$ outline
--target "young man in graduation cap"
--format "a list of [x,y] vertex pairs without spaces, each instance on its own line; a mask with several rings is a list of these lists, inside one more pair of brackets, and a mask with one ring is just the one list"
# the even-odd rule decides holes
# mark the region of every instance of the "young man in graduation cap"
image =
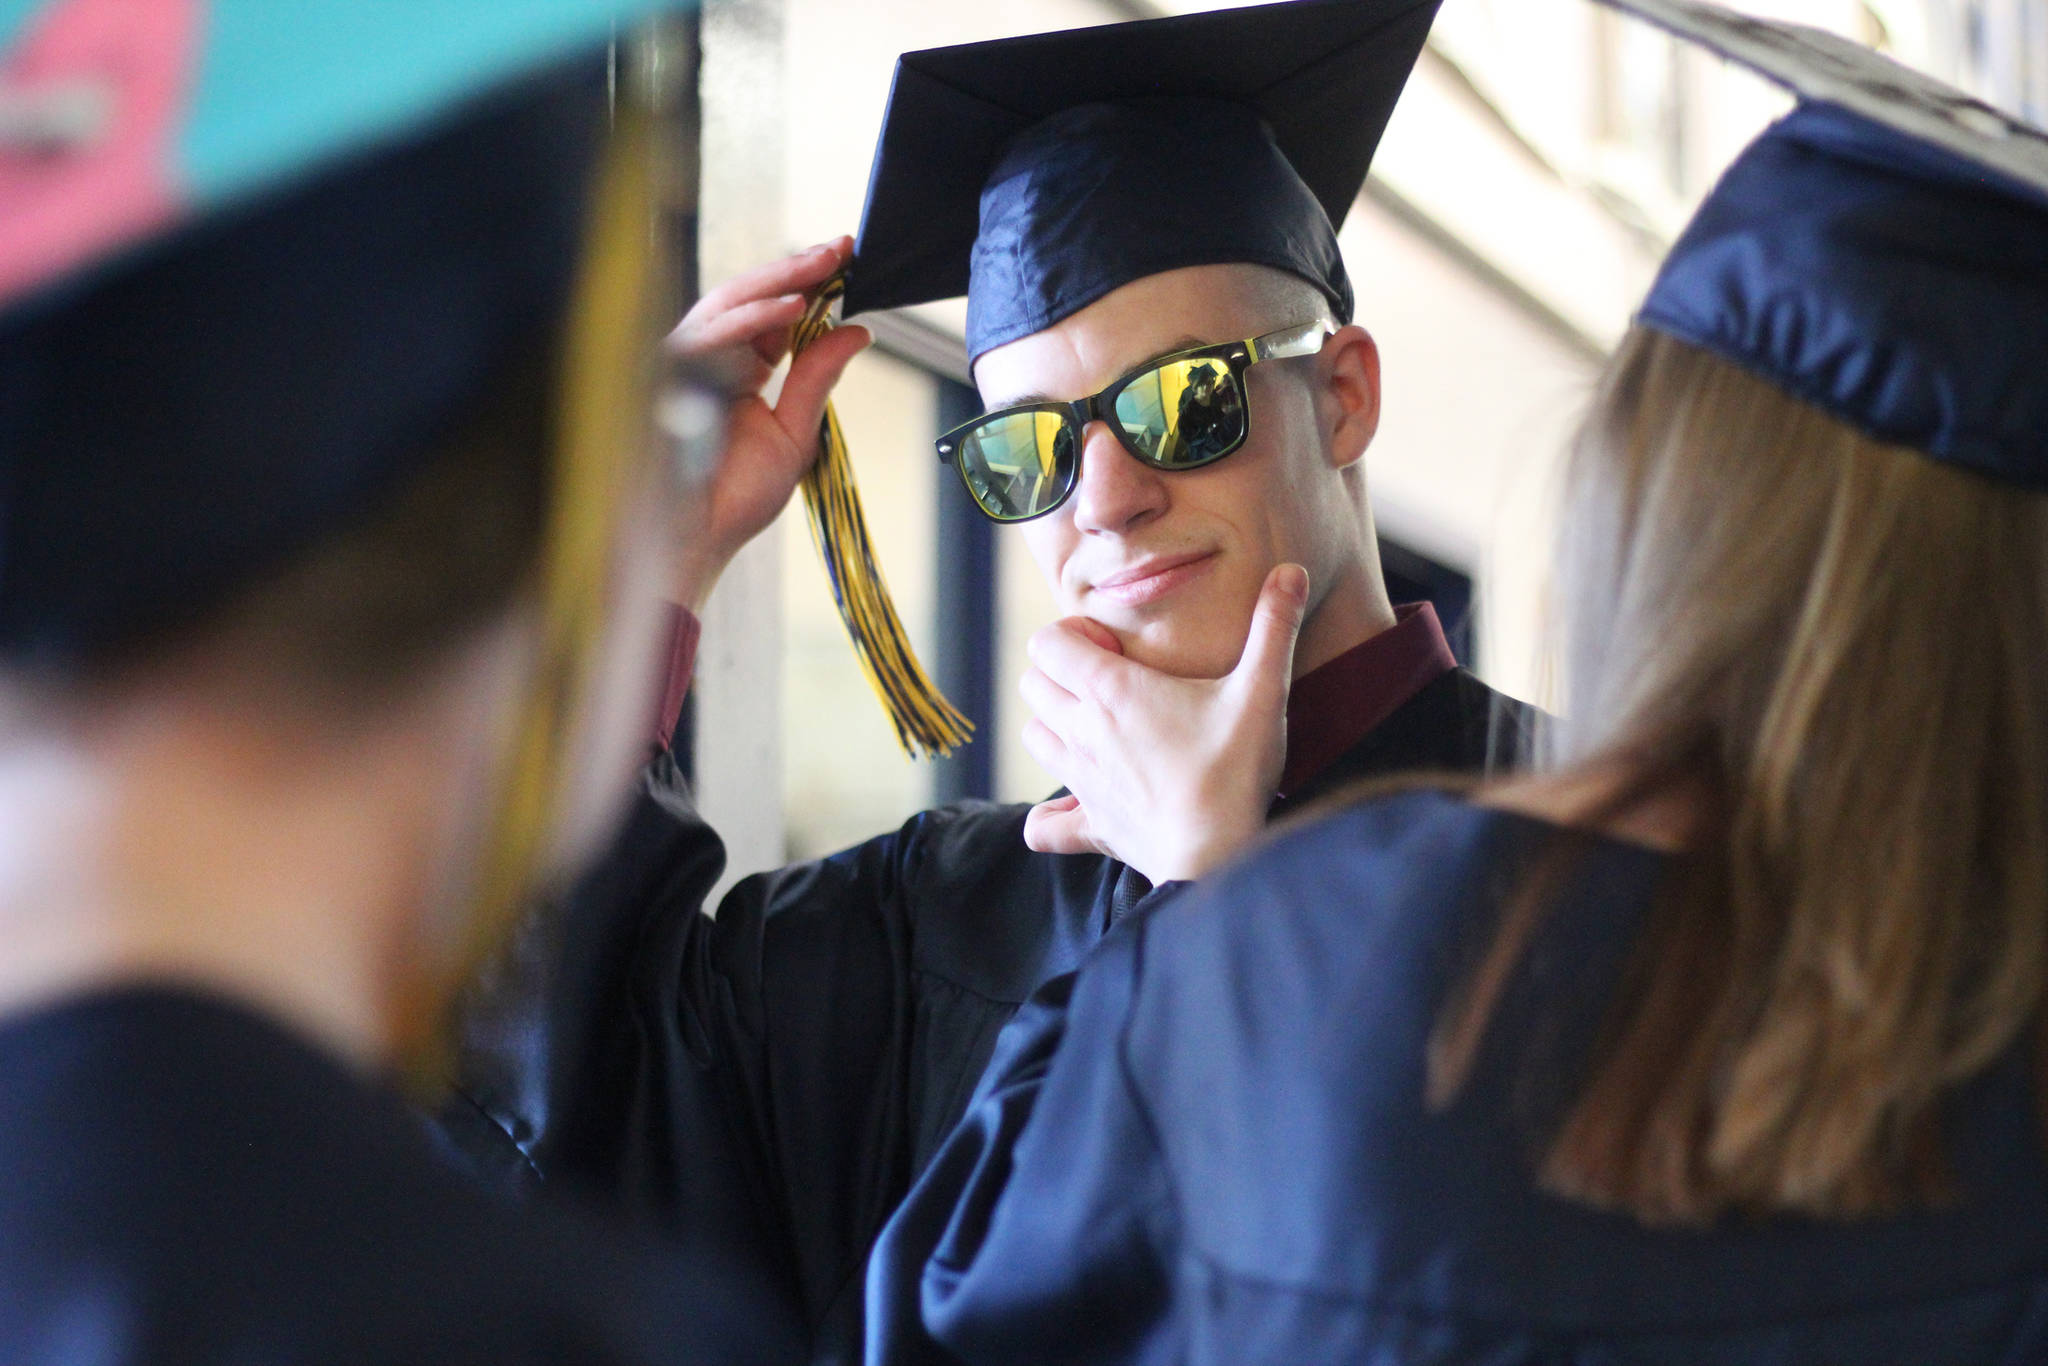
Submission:
[[[664,569],[673,496],[646,417],[660,329],[648,250],[654,127],[627,90],[607,107],[607,50],[616,26],[665,7],[659,0],[410,3],[401,24],[349,0],[0,3],[0,1287],[0,1359],[12,1364],[750,1361],[763,1321],[703,1264],[688,1283],[566,1215],[501,1207],[447,1164],[383,1077],[425,1067],[447,991],[534,868],[593,846],[633,764],[635,729],[602,720],[629,711],[660,631],[661,604],[639,581]],[[714,454],[721,400],[686,387],[668,405],[683,460]]]
[[[1416,768],[1475,770],[1514,749],[1517,714],[1454,662],[1428,606],[1391,607],[1379,571],[1361,464],[1379,416],[1379,358],[1354,309],[1335,234],[1431,23],[1436,0],[1304,1],[923,52],[901,60],[845,301],[851,312],[967,293],[969,351],[988,414],[939,443],[980,510],[1023,536],[1069,618],[1034,638],[1029,744],[1072,794],[1034,807],[973,804],[922,813],[897,831],[826,859],[745,879],[709,919],[698,907],[723,858],[664,755],[649,773],[649,796],[603,872],[535,943],[567,935],[566,959],[511,964],[473,1014],[464,1103],[497,1123],[464,1143],[503,1150],[513,1176],[597,1185],[679,1232],[749,1258],[826,1361],[858,1357],[865,1260],[874,1236],[965,1107],[1005,1024],[1041,983],[1069,969],[1158,883],[1198,876],[1282,812],[1358,778]],[[796,358],[776,408],[744,407],[708,534],[680,574],[675,597],[695,606],[730,555],[772,521],[813,458],[822,398],[862,340],[850,327]],[[843,240],[761,269],[705,296],[678,334],[690,351],[742,350],[764,380],[811,291],[849,263]]]

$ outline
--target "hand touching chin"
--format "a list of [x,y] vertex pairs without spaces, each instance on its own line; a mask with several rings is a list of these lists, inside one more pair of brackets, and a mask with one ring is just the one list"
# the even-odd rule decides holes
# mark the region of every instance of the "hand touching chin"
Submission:
[[1037,633],[1029,644],[1032,665],[1018,685],[1033,714],[1022,736],[1027,750],[1068,788],[1069,796],[1038,805],[1026,819],[1025,841],[1040,852],[1103,853],[1127,862],[1156,883],[1198,877],[1243,846],[1261,830],[1285,754],[1285,712],[1295,643],[1307,605],[1307,573],[1298,565],[1281,565],[1266,577],[1245,639],[1230,646],[1236,665],[1211,678],[1181,676],[1158,668],[1139,655],[1138,643],[1086,618],[1068,618]]

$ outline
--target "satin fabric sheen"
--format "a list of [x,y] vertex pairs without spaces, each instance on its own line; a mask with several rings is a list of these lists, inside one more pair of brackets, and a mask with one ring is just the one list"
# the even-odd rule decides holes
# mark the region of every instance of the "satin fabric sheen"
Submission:
[[2048,489],[2048,204],[2041,195],[1912,138],[1835,107],[1808,104],[1771,127],[1737,158],[1673,248],[1639,315],[1641,323],[1747,367],[1787,392],[1882,440],[1920,450],[1938,460],[2042,492]]

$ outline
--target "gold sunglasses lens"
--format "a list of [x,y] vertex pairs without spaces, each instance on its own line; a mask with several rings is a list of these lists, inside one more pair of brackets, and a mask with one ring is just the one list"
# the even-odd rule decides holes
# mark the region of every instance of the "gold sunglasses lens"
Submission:
[[1037,515],[1058,504],[1071,485],[1075,465],[1074,434],[1064,416],[1053,412],[1026,412],[997,417],[970,430],[960,440],[958,465],[975,501],[988,516],[1002,521],[1020,520]]
[[1147,461],[1163,469],[1186,468],[1208,463],[1236,449],[1246,436],[1245,407],[1239,381],[1224,361],[1210,357],[1169,362],[1134,378],[1117,395],[1114,406],[1117,420],[1127,439]]

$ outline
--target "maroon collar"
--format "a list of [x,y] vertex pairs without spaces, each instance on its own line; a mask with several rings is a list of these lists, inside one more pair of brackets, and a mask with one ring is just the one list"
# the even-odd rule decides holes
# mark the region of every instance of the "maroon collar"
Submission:
[[1424,601],[1396,607],[1396,624],[1293,681],[1287,708],[1287,757],[1278,789],[1281,795],[1294,793],[1354,746],[1430,682],[1457,666],[1432,605]]

